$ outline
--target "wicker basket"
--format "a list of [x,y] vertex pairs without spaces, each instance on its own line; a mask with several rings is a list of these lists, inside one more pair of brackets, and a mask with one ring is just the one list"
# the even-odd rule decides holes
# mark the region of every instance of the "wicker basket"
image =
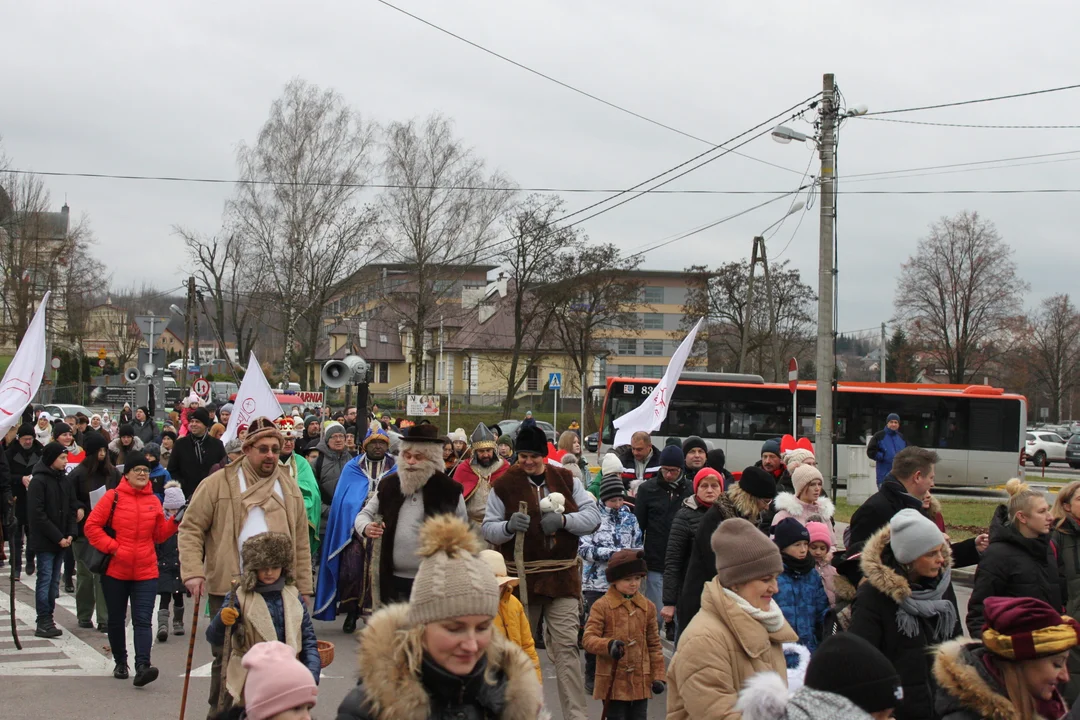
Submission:
[[317,647],[320,659],[321,667],[325,668],[333,662],[334,658],[334,644],[328,641],[322,640],[317,640]]

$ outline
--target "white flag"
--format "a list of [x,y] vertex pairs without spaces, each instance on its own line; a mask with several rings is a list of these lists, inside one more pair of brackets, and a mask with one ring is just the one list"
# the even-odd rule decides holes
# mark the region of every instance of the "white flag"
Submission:
[[673,392],[704,319],[701,318],[680,345],[671,358],[663,377],[645,401],[638,407],[614,420],[614,426],[617,430],[614,446],[629,444],[634,433],[638,431],[653,432],[659,429],[666,418]]
[[23,411],[36,394],[40,386],[46,363],[46,339],[45,335],[46,309],[51,292],[46,292],[17,350],[0,383],[0,436],[5,435],[9,429],[21,423]]
[[237,436],[240,425],[248,426],[256,417],[265,417],[273,421],[284,413],[255,356],[252,351],[247,365],[245,375],[240,385],[226,431],[221,438],[222,442],[226,443]]

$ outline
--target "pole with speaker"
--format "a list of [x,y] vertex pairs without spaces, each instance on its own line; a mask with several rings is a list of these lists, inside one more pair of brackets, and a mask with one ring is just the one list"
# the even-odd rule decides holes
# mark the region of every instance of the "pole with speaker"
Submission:
[[[359,449],[362,440],[361,425],[366,430],[367,425],[369,388],[368,383],[368,363],[361,357],[357,355],[350,355],[341,360],[330,360],[322,367],[321,376],[323,384],[330,388],[340,388],[349,385],[356,385],[357,422],[354,429],[356,444]],[[361,423],[361,418],[365,418],[365,422]]]

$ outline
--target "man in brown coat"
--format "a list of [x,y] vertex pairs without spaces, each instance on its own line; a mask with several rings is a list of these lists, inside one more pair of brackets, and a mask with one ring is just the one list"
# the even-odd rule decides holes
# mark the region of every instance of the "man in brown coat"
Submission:
[[[581,570],[577,560],[578,537],[593,533],[600,524],[600,514],[596,502],[566,469],[547,463],[547,438],[542,430],[534,425],[521,428],[517,439],[518,462],[493,483],[488,497],[482,532],[484,538],[502,552],[510,569],[514,572],[514,541],[518,530],[525,533],[524,552],[530,626],[534,628],[542,615],[545,625],[545,644],[550,658],[555,666],[562,716],[565,720],[586,720],[587,709],[578,642],[580,623]],[[564,495],[564,512],[540,513],[540,499],[556,492]],[[522,500],[528,504],[528,515],[517,511]]]
[[[284,440],[276,425],[265,417],[258,417],[250,425],[242,446],[243,458],[206,477],[198,486],[191,498],[179,530],[178,540],[182,581],[194,597],[208,596],[211,617],[216,616],[234,579],[240,579],[242,571],[240,549],[246,539],[264,532],[283,532],[291,537],[294,556],[293,565],[297,587],[307,603],[313,594],[308,526],[303,497],[297,483],[277,460]],[[214,658],[211,677],[210,704],[214,706],[218,696],[222,647],[212,646]]]

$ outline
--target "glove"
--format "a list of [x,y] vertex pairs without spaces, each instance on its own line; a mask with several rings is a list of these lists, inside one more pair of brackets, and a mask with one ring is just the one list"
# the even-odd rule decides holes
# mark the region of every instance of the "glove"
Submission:
[[562,513],[553,512],[542,514],[541,521],[541,525],[543,532],[547,535],[552,535],[564,527],[564,521]]
[[529,528],[531,520],[529,515],[521,512],[514,512],[507,522],[507,528],[510,533],[523,532],[527,532]]
[[666,682],[658,680],[653,680],[651,684],[652,693],[655,695],[662,694],[666,687]]
[[609,654],[613,659],[618,660],[624,656],[626,651],[624,642],[616,639],[611,641],[609,644],[608,649]]
[[234,625],[239,617],[239,613],[237,609],[230,607],[225,607],[220,610],[220,616],[224,625],[229,626]]

